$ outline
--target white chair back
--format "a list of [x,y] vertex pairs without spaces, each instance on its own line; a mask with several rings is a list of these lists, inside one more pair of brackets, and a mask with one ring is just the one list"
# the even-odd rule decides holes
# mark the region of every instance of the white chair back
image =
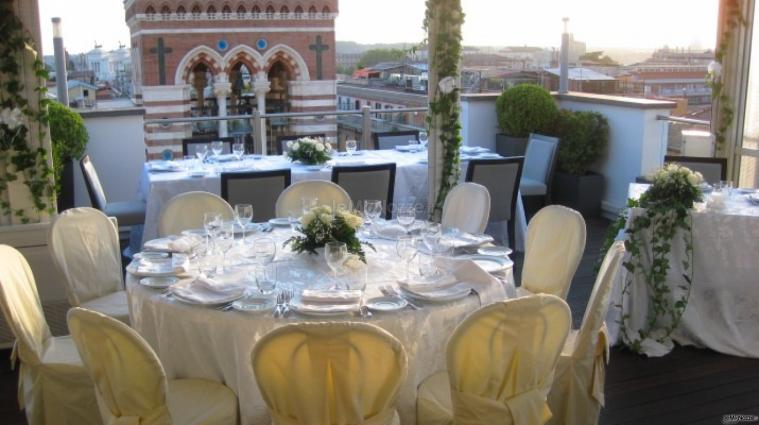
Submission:
[[558,149],[559,139],[552,137],[535,134],[530,134],[526,150],[524,164],[523,176],[528,178],[549,185],[549,181],[555,161],[557,149]]
[[448,194],[444,202],[441,222],[444,227],[453,227],[469,233],[480,233],[484,232],[488,222],[490,211],[490,195],[487,188],[477,183],[466,182],[456,185]]
[[580,213],[572,209],[557,205],[551,205],[542,209],[533,217],[528,226],[525,244],[525,253],[522,274],[521,287],[533,293],[543,293],[552,294],[566,299],[572,279],[576,271],[583,254],[586,242],[586,230],[585,221]]
[[117,320],[96,312],[79,308],[74,308],[69,311],[67,316],[69,328],[85,367],[94,383],[101,413],[106,424],[128,424],[155,425],[172,423],[166,400],[168,389],[168,381],[159,359],[143,338],[132,329]]
[[334,206],[341,206],[349,210],[352,204],[351,199],[347,192],[337,184],[324,180],[307,180],[295,183],[291,185],[281,193],[276,203],[276,209],[277,217],[287,217],[293,214],[300,217],[302,210],[302,198],[307,197],[314,198],[318,198],[319,205]]
[[120,246],[117,229],[109,218],[98,210],[86,207],[68,209],[58,215],[51,226],[48,236],[48,248],[56,268],[62,274],[69,302],[73,307],[88,301],[123,289],[123,281]]
[[181,231],[191,229],[198,229],[203,227],[203,218],[205,213],[209,212],[221,214],[223,219],[228,220],[233,218],[234,212],[231,206],[222,198],[212,193],[199,191],[192,191],[175,196],[168,201],[161,212],[158,225],[158,232],[161,237],[181,233]]
[[447,347],[447,363],[454,417],[453,423],[470,424],[544,424],[551,416],[546,400],[555,367],[571,325],[570,309],[562,299],[551,295],[540,294],[511,300],[490,305],[472,313],[453,333]]
[[377,326],[363,323],[303,323],[284,326],[269,333],[258,342],[252,354],[253,369],[264,400],[276,425],[317,424],[347,425],[356,424],[387,425],[393,422],[396,413],[393,408],[401,383],[405,380],[407,372],[407,358],[404,348],[398,340]]
[[7,324],[16,338],[18,354],[22,362],[34,365],[40,364],[45,347],[51,335],[39,298],[33,274],[26,260],[21,253],[14,248],[6,245],[0,245],[0,297],[0,306]]

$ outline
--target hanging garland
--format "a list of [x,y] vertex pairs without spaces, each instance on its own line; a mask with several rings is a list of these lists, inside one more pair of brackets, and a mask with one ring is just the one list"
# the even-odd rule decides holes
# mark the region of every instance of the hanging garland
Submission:
[[[48,120],[46,90],[44,83],[34,88],[37,98],[32,102],[24,96],[23,70],[24,62],[29,55],[33,56],[32,70],[36,78],[43,82],[47,80],[47,73],[44,64],[37,54],[33,39],[24,29],[10,2],[0,2],[0,48],[0,164],[6,164],[0,171],[0,193],[7,193],[11,182],[17,181],[22,176],[31,194],[35,211],[51,214],[55,213],[55,190],[52,176],[53,172],[48,163],[49,154],[42,145]],[[31,221],[24,209],[14,209],[6,198],[0,202],[0,213],[9,218],[16,216],[23,224]],[[33,123],[37,123],[37,137],[40,142],[38,146],[33,146],[31,141]]]
[[742,12],[739,0],[725,0],[725,6],[726,20],[719,44],[715,52],[715,61],[709,65],[706,80],[707,86],[711,88],[713,101],[718,101],[720,110],[720,116],[719,125],[713,129],[718,151],[722,152],[724,148],[726,139],[726,134],[734,119],[734,111],[730,97],[724,91],[724,83],[722,77],[722,67],[727,54],[735,32],[738,27],[747,24]]
[[[629,273],[622,290],[622,300],[630,296],[633,283],[642,281],[649,295],[648,314],[642,329],[631,329],[629,313],[624,312],[625,301],[616,307],[621,309],[620,334],[623,343],[637,353],[668,351],[673,347],[671,335],[678,326],[687,306],[692,284],[693,259],[692,210],[694,203],[702,200],[701,185],[703,177],[687,168],[674,164],[668,164],[653,175],[653,185],[636,201],[629,201],[628,206],[645,209],[630,220],[627,228],[625,246],[630,256],[623,264]],[[684,249],[682,283],[674,286],[668,278],[672,240],[681,232]],[[616,224],[624,226],[626,219],[620,219]]]
[[462,37],[461,28],[464,18],[460,0],[426,0],[427,9],[424,24],[425,31],[429,31],[431,21],[436,20],[437,30],[433,45],[428,45],[433,62],[434,70],[439,75],[439,84],[435,87],[427,87],[430,94],[430,111],[427,117],[428,126],[432,127],[436,123],[440,124],[439,138],[443,149],[443,165],[440,186],[433,209],[430,213],[430,218],[435,218],[440,216],[445,198],[449,192],[458,181],[460,174],[460,149],[462,141],[461,137],[459,90],[457,82],[459,75],[459,64],[462,52]]

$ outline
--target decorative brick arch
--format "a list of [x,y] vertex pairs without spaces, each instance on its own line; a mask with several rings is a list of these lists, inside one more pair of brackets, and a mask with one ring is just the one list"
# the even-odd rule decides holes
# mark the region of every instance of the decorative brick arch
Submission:
[[264,63],[263,70],[268,73],[274,63],[278,61],[282,62],[294,80],[301,81],[310,81],[310,76],[307,64],[299,53],[290,46],[279,44],[272,47],[263,57],[262,63]]
[[188,84],[188,79],[190,74],[197,64],[202,63],[206,65],[214,76],[218,75],[223,71],[225,62],[219,53],[207,46],[202,45],[194,48],[187,53],[178,64],[175,76],[175,85],[183,85]]
[[223,61],[225,73],[229,74],[233,66],[239,63],[245,64],[253,76],[264,68],[264,60],[261,54],[250,46],[244,45],[238,45],[228,51],[224,56]]

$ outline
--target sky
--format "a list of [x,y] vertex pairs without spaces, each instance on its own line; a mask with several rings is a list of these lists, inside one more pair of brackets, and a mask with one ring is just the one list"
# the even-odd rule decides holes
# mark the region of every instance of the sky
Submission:
[[[577,40],[585,41],[589,48],[638,48],[651,49],[664,46],[714,48],[716,36],[717,0],[461,0],[467,18],[463,30],[464,44],[482,46],[531,45],[546,47],[558,47],[563,17],[570,17],[569,28]],[[52,30],[50,21],[55,15],[62,18],[65,43],[69,52],[76,53],[90,50],[96,41],[107,49],[117,48],[119,42],[129,45],[129,33],[125,23],[122,0],[39,0],[44,53],[52,55]],[[336,36],[338,40],[372,43],[417,42],[423,40],[422,24],[425,0],[339,0],[340,14],[336,22]]]

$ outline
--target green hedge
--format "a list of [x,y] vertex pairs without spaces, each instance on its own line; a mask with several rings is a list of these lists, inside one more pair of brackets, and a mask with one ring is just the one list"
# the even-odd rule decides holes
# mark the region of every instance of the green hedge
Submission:
[[560,170],[574,175],[581,176],[586,174],[590,166],[601,157],[605,150],[609,140],[609,127],[607,119],[601,114],[596,112],[560,110],[552,134],[560,139],[557,161],[557,165]]
[[531,133],[547,134],[553,126],[558,113],[558,109],[550,93],[542,87],[534,84],[520,84],[504,91],[499,97],[496,104],[499,128],[508,136],[526,138]]
[[88,134],[81,115],[60,103],[56,102],[51,102],[48,108],[50,133],[52,142],[53,162],[56,186],[59,192],[61,188],[61,177],[63,169],[65,163],[73,159],[78,159],[84,154],[88,140]]

